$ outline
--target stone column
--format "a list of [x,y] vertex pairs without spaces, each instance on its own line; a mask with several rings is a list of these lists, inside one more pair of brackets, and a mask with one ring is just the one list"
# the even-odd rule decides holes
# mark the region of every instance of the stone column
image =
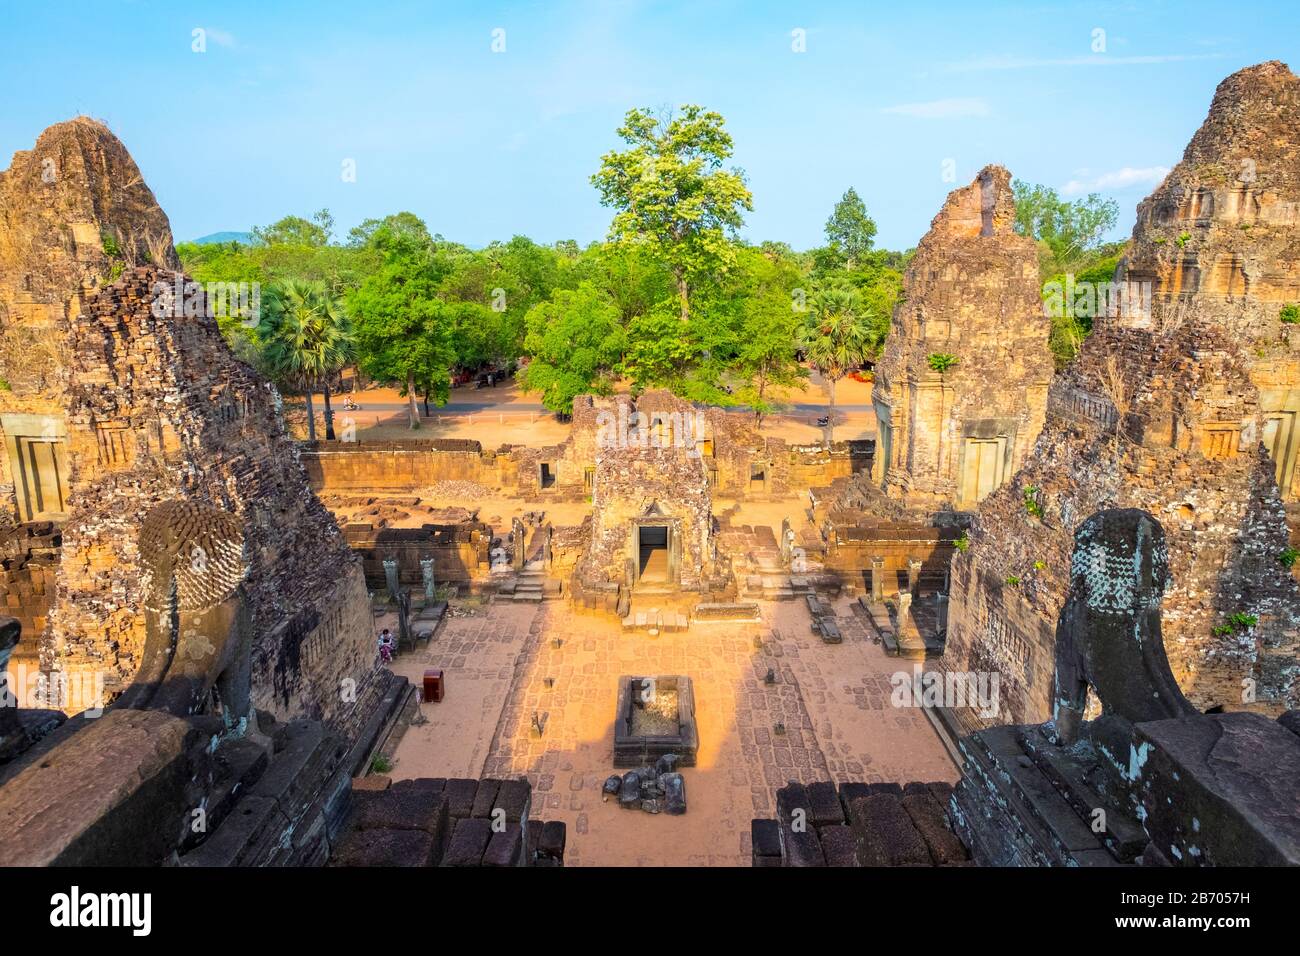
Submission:
[[910,613],[910,606],[912,602],[912,594],[908,592],[899,593],[897,606],[898,610],[898,623],[901,630]]
[[434,562],[432,557],[426,556],[420,560],[423,582],[426,606],[432,605],[435,600],[435,587]]
[[884,556],[872,556],[871,561],[871,598],[873,603],[880,603],[883,599],[883,581],[885,561]]
[[522,571],[525,563],[525,529],[522,521],[517,517],[512,520],[513,556],[513,565],[516,571]]
[[919,558],[909,557],[908,562],[908,591],[915,597],[918,593],[920,572],[922,567],[922,562]]
[[388,590],[393,602],[400,602],[401,589],[400,585],[398,561],[395,556],[390,556],[383,559],[383,564]]

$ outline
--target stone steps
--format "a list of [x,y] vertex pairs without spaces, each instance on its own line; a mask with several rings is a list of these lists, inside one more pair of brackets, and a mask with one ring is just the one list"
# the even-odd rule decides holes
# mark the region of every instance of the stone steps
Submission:
[[1149,842],[1149,838],[1136,818],[1126,818],[1117,810],[1124,805],[1121,795],[1105,796],[1090,782],[1087,771],[1044,737],[1040,728],[1026,728],[1017,735],[1021,747],[1082,821],[1089,824],[1097,808],[1107,808],[1104,831],[1094,835],[1120,863],[1134,863]]
[[559,598],[561,593],[560,583],[547,577],[543,571],[533,568],[527,568],[523,571],[519,572],[508,595],[514,602],[535,603]]
[[624,631],[639,630],[647,631],[652,634],[687,630],[690,622],[688,615],[672,608],[662,609],[656,608],[640,611],[633,608],[627,617],[623,619],[622,626]]
[[1117,859],[1025,751],[1020,741],[1021,728],[1007,726],[985,729],[960,740],[959,747],[966,762],[963,779],[956,792],[957,822],[964,842],[971,846],[976,859],[983,865],[1012,866],[1107,866],[1132,865]]

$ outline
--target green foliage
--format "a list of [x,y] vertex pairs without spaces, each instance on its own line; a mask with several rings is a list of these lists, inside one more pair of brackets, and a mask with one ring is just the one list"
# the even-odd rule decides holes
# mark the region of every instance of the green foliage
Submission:
[[328,244],[333,230],[334,221],[327,209],[323,209],[312,215],[311,220],[296,216],[286,216],[277,222],[265,227],[255,227],[252,231],[255,241],[265,245],[279,245],[318,248]]
[[1041,560],[1036,560],[1033,564],[1033,569],[1036,571],[1043,571],[1046,567],[1046,563]]
[[1277,555],[1277,559],[1282,566],[1289,570],[1294,566],[1297,559],[1300,558],[1300,549],[1289,546]]
[[1023,490],[1023,501],[1026,512],[1032,516],[1041,520],[1043,516],[1043,509],[1038,499],[1039,490],[1036,486],[1028,485]]
[[1116,224],[1118,217],[1118,203],[1094,193],[1072,202],[1064,201],[1055,190],[1046,186],[1029,184],[1016,179],[1012,185],[1016,207],[1016,231],[1039,242],[1043,275],[1071,271],[1078,261],[1099,246],[1102,238]]
[[1216,636],[1223,636],[1232,633],[1233,629],[1232,625],[1228,624],[1219,625],[1212,628],[1212,634]]
[[370,766],[370,772],[378,774],[385,774],[390,772],[393,768],[393,764],[390,758],[384,754],[380,753],[373,756]]
[[311,392],[353,360],[353,334],[350,320],[337,300],[330,293],[324,283],[292,279],[268,287],[263,293],[256,337],[261,346],[261,367],[272,379],[306,392],[307,400],[309,440],[315,441],[315,425],[311,397]]
[[1292,324],[1300,323],[1300,304],[1293,303],[1289,303],[1281,307],[1279,318],[1283,323]]
[[942,375],[954,366],[958,364],[958,358],[954,355],[946,353],[930,353],[927,357],[927,363],[930,369]]
[[1021,577],[1012,575],[1005,578],[1005,583],[1009,586],[1014,587],[1018,587],[1021,582]]
[[[544,247],[521,235],[475,250],[432,233],[419,217],[405,211],[362,222],[339,240],[327,209],[309,216],[289,215],[251,231],[252,241],[179,245],[182,264],[195,281],[258,284],[264,290],[307,282],[346,304],[354,326],[355,362],[371,379],[398,386],[412,401],[412,426],[418,426],[415,395],[445,401],[452,369],[507,365],[531,355],[519,382],[540,393],[547,408],[566,414],[582,391],[608,392],[625,378],[635,390],[663,386],[690,400],[748,407],[758,422],[777,409],[781,390],[800,387],[808,372],[795,357],[801,347],[829,382],[833,413],[835,381],[881,352],[911,253],[872,249],[876,229],[856,191],[849,188],[826,221],[828,246],[801,253],[778,241],[750,245],[736,238],[752,200],[741,170],[728,167],[733,146],[720,115],[690,105],[665,118],[633,109],[619,131],[627,148],[607,154],[591,181],[614,214],[608,240],[581,247],[570,239]],[[247,328],[237,315],[218,319],[235,352],[293,387],[311,391],[294,369],[270,369],[260,329]]]
[[1191,235],[1187,232],[1182,232],[1177,239],[1177,245],[1181,248],[1191,239]]
[[112,232],[105,230],[101,233],[102,246],[103,252],[112,259],[120,258],[122,254],[117,238]]
[[417,392],[441,405],[446,402],[450,384],[450,369],[456,358],[452,332],[457,322],[457,308],[438,299],[438,283],[442,277],[436,260],[418,240],[381,227],[377,234],[385,259],[383,266],[349,297],[349,306],[355,320],[357,349],[361,368],[376,381],[397,385],[408,399],[411,429],[419,428],[419,417],[415,401]]
[[[1100,307],[1096,290],[1113,282],[1122,254],[1112,246],[1106,246],[1096,251],[1095,257],[1085,257],[1069,276],[1063,271],[1044,278],[1043,300],[1050,303],[1047,311],[1051,325],[1049,346],[1053,354],[1055,367],[1060,370],[1073,360],[1084,339],[1091,333],[1096,312]],[[1058,295],[1062,298],[1059,303],[1051,300]]]
[[1235,612],[1228,617],[1228,623],[1234,628],[1240,631],[1245,631],[1255,627],[1258,622],[1257,616],[1242,612]]
[[876,225],[867,212],[866,205],[851,186],[835,206],[825,225],[825,232],[829,247],[842,256],[850,269],[855,267],[872,248],[877,229]]
[[720,114],[687,104],[677,114],[657,118],[647,109],[631,109],[617,133],[630,148],[603,156],[600,170],[590,178],[600,194],[602,204],[617,210],[609,230],[610,241],[643,245],[672,272],[677,290],[680,316],[684,321],[689,315],[690,287],[704,276],[724,272],[735,259],[730,241],[743,223],[743,211],[753,209],[751,195],[739,170],[722,168],[732,152],[732,142]]
[[954,545],[959,552],[965,553],[970,548],[970,543],[969,532],[964,530],[961,536],[954,541]]
[[835,386],[837,381],[853,369],[862,365],[880,346],[876,336],[879,326],[872,319],[856,289],[846,285],[823,288],[813,299],[810,311],[800,333],[800,340],[808,362],[826,379],[828,385],[830,426],[827,430],[828,443],[832,440],[835,409]]
[[584,281],[574,290],[560,290],[549,300],[533,306],[527,314],[524,347],[533,360],[520,374],[521,384],[528,390],[540,392],[546,408],[562,414],[571,414],[574,397],[586,393],[608,394],[612,389],[613,377],[627,343],[627,335],[621,323],[618,307],[591,282]]

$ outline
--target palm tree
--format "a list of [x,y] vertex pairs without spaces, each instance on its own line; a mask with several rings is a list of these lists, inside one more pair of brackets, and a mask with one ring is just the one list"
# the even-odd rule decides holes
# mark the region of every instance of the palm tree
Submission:
[[323,323],[331,330],[332,347],[322,380],[322,391],[325,410],[326,440],[335,440],[333,413],[331,402],[331,384],[337,375],[356,360],[355,342],[351,321],[342,304],[332,289],[324,289],[318,300]]
[[[351,354],[351,327],[344,312],[322,282],[289,279],[272,285],[263,296],[257,336],[262,348],[263,363],[271,376],[282,383],[305,392],[309,441],[316,442],[313,393],[320,383],[345,365]],[[333,438],[332,417],[326,385],[326,412],[327,438]]]
[[833,287],[823,290],[814,297],[809,317],[801,333],[801,344],[810,363],[828,382],[829,410],[826,442],[828,449],[833,441],[836,382],[853,368],[862,364],[873,352],[875,338],[869,313],[855,290],[845,287]]

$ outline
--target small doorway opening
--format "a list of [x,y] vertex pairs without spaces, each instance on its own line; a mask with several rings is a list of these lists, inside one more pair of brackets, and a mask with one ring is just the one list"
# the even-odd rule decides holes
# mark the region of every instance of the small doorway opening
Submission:
[[540,488],[545,489],[552,488],[555,484],[555,475],[550,463],[540,463]]
[[642,525],[637,528],[638,539],[639,579],[648,582],[667,582],[669,578],[668,526]]
[[765,465],[761,464],[751,464],[749,485],[751,491],[760,492],[765,489],[767,476],[767,470]]

